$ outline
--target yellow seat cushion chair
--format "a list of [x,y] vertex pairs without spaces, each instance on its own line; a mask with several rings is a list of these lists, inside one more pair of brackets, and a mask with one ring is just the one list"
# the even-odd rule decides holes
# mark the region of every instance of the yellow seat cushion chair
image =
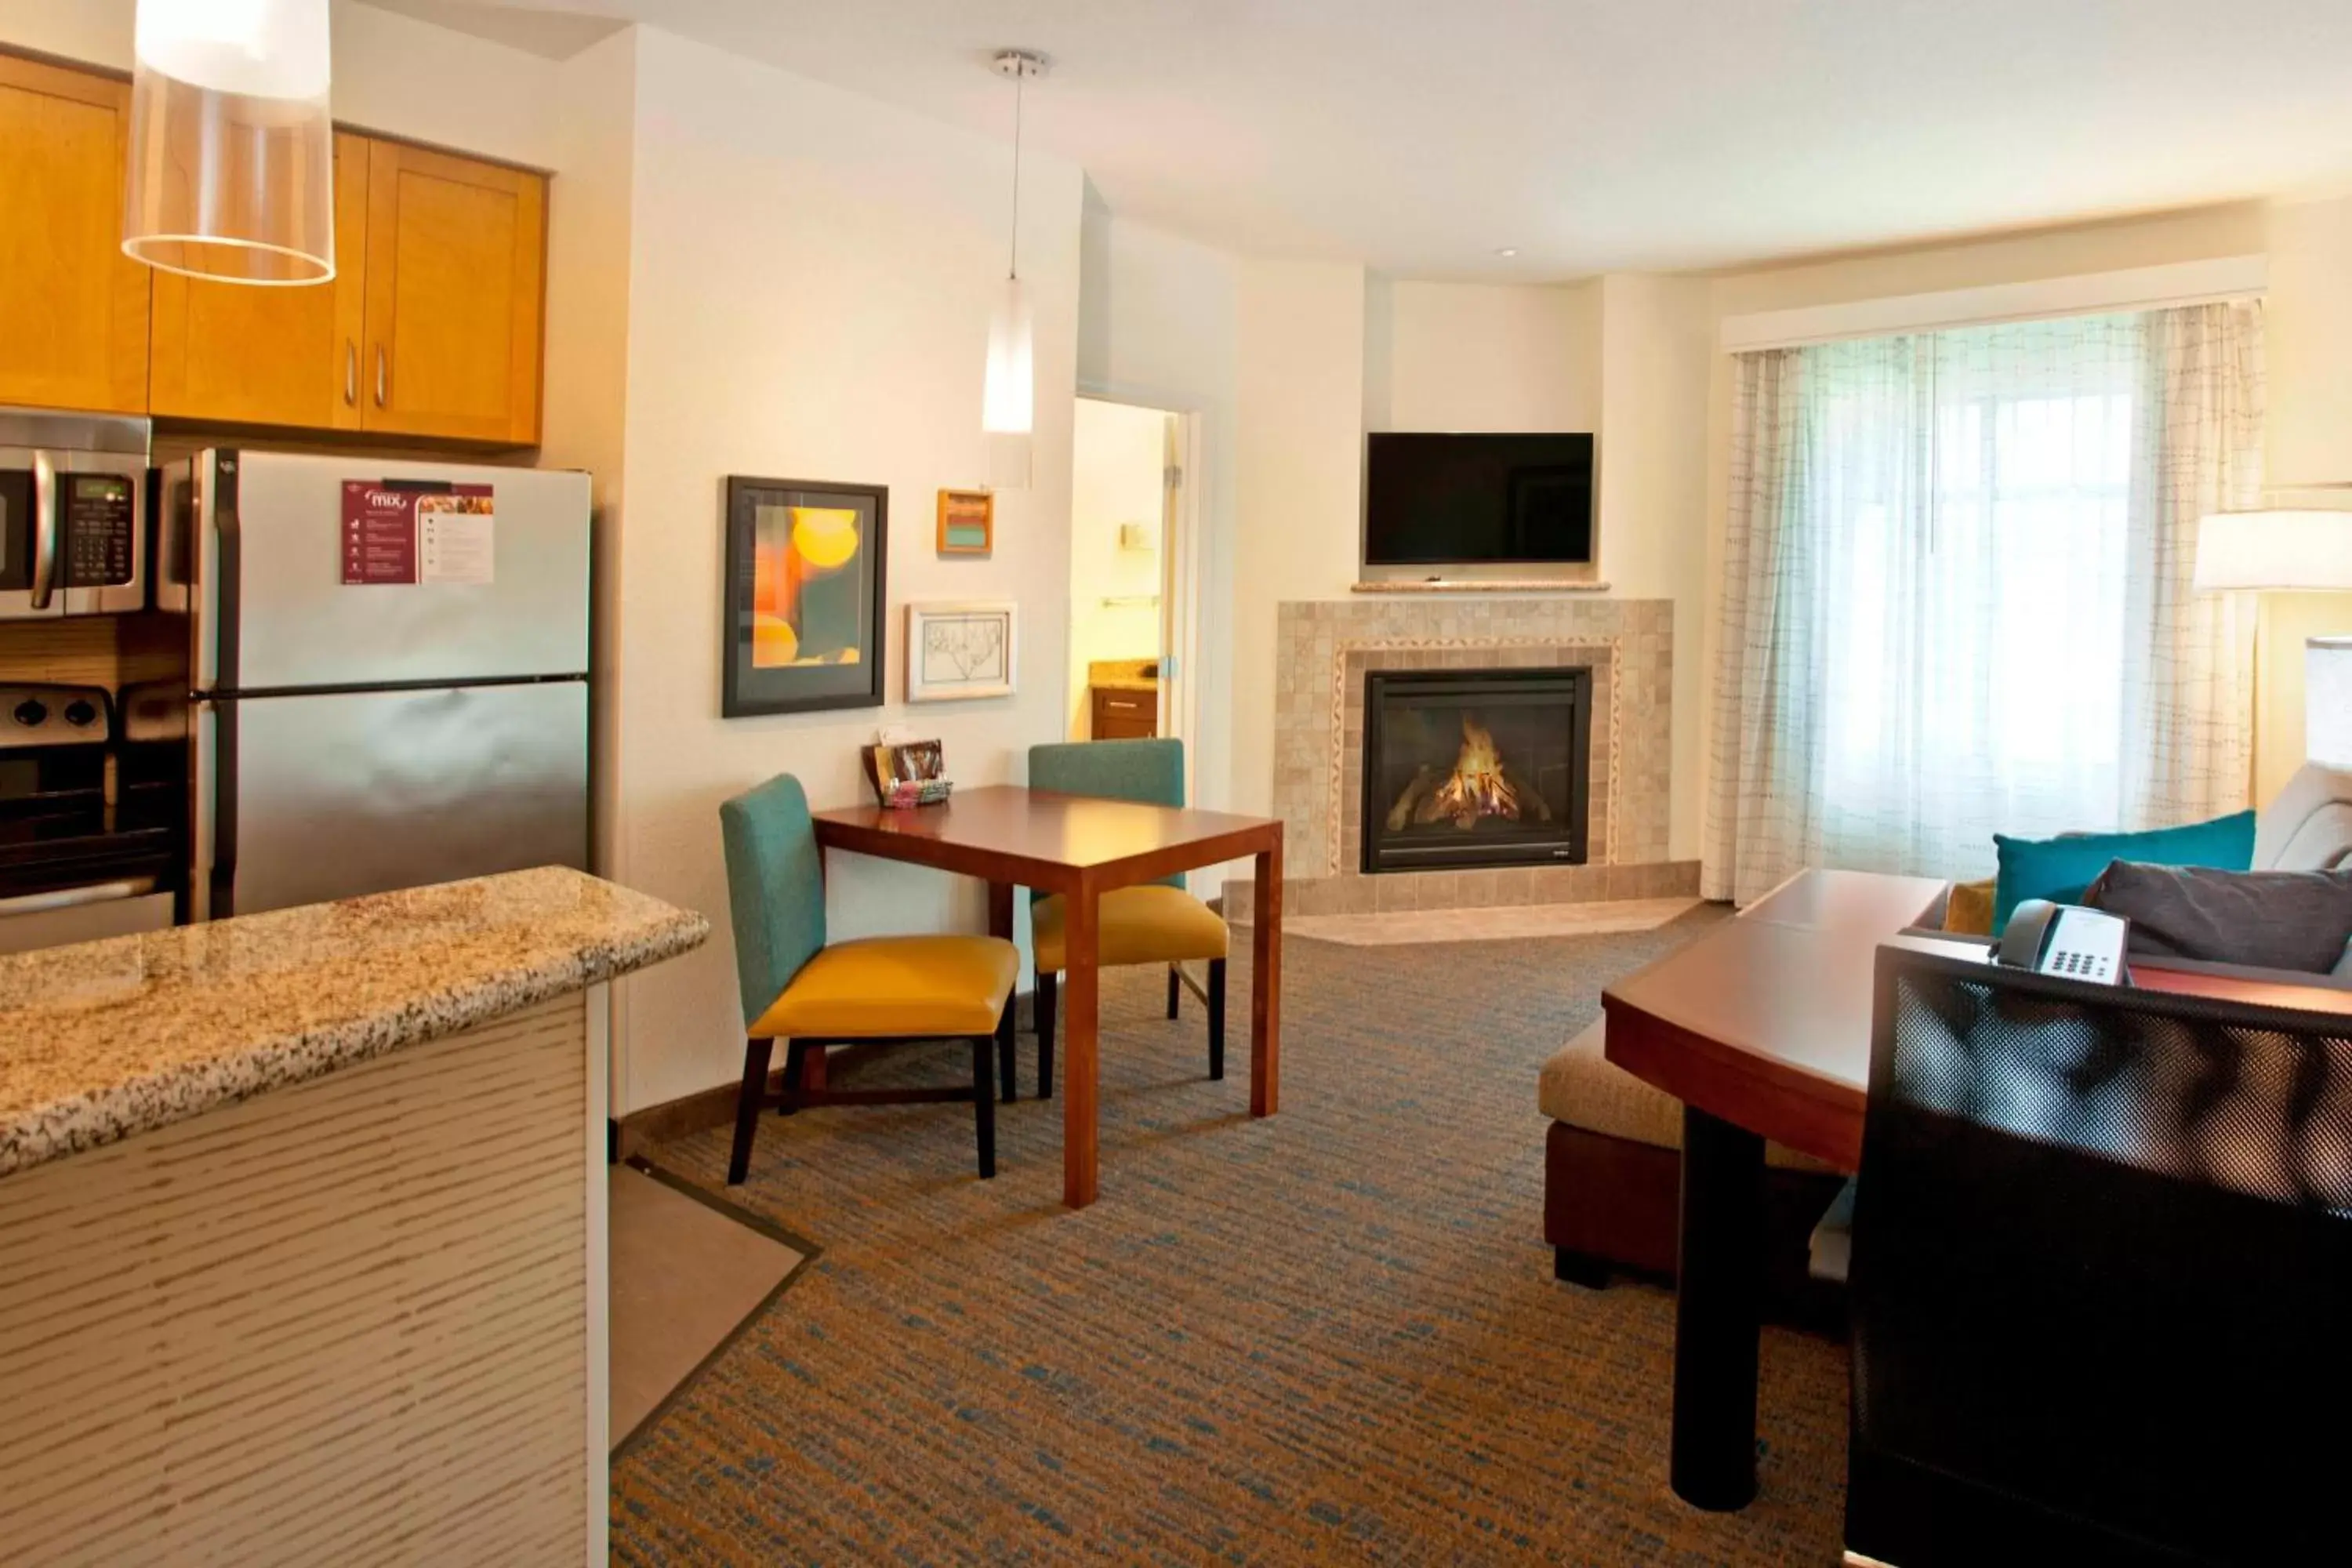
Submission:
[[985,937],[936,935],[864,939],[826,946],[807,962],[772,1005],[748,1026],[747,1035],[772,1038],[803,1037],[845,1040],[910,1036],[950,1037],[992,1034],[1018,977],[1018,952],[1010,942]]
[[[1108,890],[1097,900],[1097,967],[1105,968],[1149,964],[1168,965],[1167,1017],[1180,1016],[1184,963],[1205,962],[1210,1079],[1223,1079],[1226,967],[1231,935],[1222,917],[1185,889],[1181,876],[1160,882]],[[1077,742],[1034,746],[1030,752],[1030,784],[1034,789],[1174,807],[1184,805],[1182,743],[1177,740],[1153,739]],[[1060,895],[1034,900],[1031,923],[1037,982],[1035,993],[1040,1095],[1049,1099],[1053,1092],[1054,1040],[1059,975],[1066,970],[1066,906]]]
[[[1229,953],[1229,931],[1223,918],[1201,900],[1181,889],[1158,884],[1114,889],[1097,899],[1097,963],[1108,968],[1149,963],[1223,960]],[[1039,899],[1033,907],[1032,927],[1035,962],[1039,971],[1059,973],[1067,969],[1064,952],[1066,908],[1061,896]]]
[[[746,1051],[728,1181],[739,1185],[747,1176],[761,1110],[773,1102],[786,1114],[814,1106],[951,1101],[974,1104],[981,1176],[994,1173],[994,1105],[998,1083],[1005,1100],[1013,1098],[1013,996],[1019,971],[1018,951],[1001,938],[956,935],[881,937],[828,943],[821,863],[804,791],[792,775],[782,775],[719,808],[740,996],[746,1021]],[[808,1052],[844,1043],[896,1043],[960,1038],[972,1046],[972,1073],[969,1084],[951,1088],[843,1090],[808,1085]],[[767,1087],[773,1043],[787,1044],[781,1094]]]

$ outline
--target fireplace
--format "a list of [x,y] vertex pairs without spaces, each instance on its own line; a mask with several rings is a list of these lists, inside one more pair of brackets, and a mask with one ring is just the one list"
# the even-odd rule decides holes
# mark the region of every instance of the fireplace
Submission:
[[1368,671],[1365,678],[1361,870],[1366,873],[1586,862],[1592,672],[1582,668]]

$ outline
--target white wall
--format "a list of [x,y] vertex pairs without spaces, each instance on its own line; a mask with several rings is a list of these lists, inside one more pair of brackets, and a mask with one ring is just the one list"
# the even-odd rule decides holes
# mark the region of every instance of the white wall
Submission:
[[1115,216],[1090,195],[1084,214],[1084,268],[1078,375],[1081,391],[1192,415],[1196,444],[1187,484],[1193,510],[1194,604],[1201,628],[1190,679],[1195,699],[1191,746],[1195,804],[1213,808],[1232,808],[1234,663],[1233,644],[1239,430],[1237,416],[1238,261],[1227,253]]
[[[2335,488],[2296,492],[2293,486],[2352,486],[2352,200],[2281,205],[2267,215],[2271,288],[2266,313],[2268,355],[2267,480],[2279,488],[2277,504],[2336,509],[2352,507],[2352,495]],[[2255,799],[2267,801],[2285,783],[2305,758],[2304,642],[2311,636],[2352,634],[2352,595],[2304,594],[2266,595],[2260,609]]]
[[[335,0],[331,9],[334,115],[348,125],[549,170],[560,163],[556,129],[557,65],[542,58],[348,0]],[[135,0],[0,0],[0,42],[127,73],[132,67]]]
[[1239,268],[1237,397],[1240,429],[1234,586],[1231,805],[1238,811],[1269,814],[1274,773],[1274,649],[1276,604],[1287,600],[1344,597],[1358,576],[1364,415],[1365,274],[1359,268],[1311,262],[1249,260]]
[[[1089,666],[1095,661],[1154,658],[1161,653],[1161,522],[1169,415],[1138,405],[1080,398],[1076,405],[1073,436],[1069,600],[1070,605],[1068,737],[1087,739]],[[1125,523],[1143,526],[1150,542],[1149,548],[1124,547],[1119,537]]]
[[1712,291],[1703,279],[1644,275],[1611,275],[1601,279],[1600,374],[1603,435],[1599,459],[1600,569],[1614,597],[1671,600],[1675,606],[1672,775],[1669,856],[1679,860],[1698,858],[1703,830],[1702,711],[1706,698],[1703,622],[1706,597],[1707,404],[1715,359]]
[[[1598,430],[1601,421],[1601,290],[1597,283],[1553,287],[1496,286],[1397,280],[1387,286],[1386,386],[1374,393],[1375,429],[1445,432],[1586,432]],[[1381,331],[1377,307],[1368,332]]]
[[[944,740],[951,774],[963,786],[1020,779],[1028,744],[1060,737],[1064,702],[1071,416],[1076,372],[1081,184],[1076,167],[1033,152],[1024,161],[1021,257],[1036,306],[1037,416],[1034,489],[1000,494],[992,558],[940,559],[933,541],[936,490],[985,479],[979,416],[986,326],[1004,250],[1010,147],[651,29],[637,30],[625,475],[616,556],[617,806],[614,877],[670,901],[712,913],[722,929],[705,949],[627,981],[624,1112],[728,1082],[740,1073],[740,1027],[716,813],[720,801],[781,771],[799,773],[820,808],[861,797],[856,750],[883,723],[908,722]],[[891,488],[887,708],[727,721],[719,717],[722,481],[730,473],[881,483]],[[903,710],[903,605],[911,599],[1009,597],[1022,605],[1020,695],[1007,700]],[[982,927],[981,888],[917,868],[843,859],[828,883],[834,935]]]

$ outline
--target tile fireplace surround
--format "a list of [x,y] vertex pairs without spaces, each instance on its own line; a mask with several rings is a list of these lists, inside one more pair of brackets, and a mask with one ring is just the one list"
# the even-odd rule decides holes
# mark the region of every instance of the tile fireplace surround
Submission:
[[[1315,915],[1696,896],[1698,863],[1668,861],[1674,630],[1672,602],[1562,595],[1434,603],[1404,598],[1280,604],[1277,607],[1273,813],[1286,824],[1286,913]],[[1590,667],[1594,676],[1587,861],[1586,865],[1363,875],[1360,873],[1363,702],[1367,670],[1514,668]],[[1252,883],[1237,879],[1225,884],[1226,910],[1244,921],[1251,907]]]

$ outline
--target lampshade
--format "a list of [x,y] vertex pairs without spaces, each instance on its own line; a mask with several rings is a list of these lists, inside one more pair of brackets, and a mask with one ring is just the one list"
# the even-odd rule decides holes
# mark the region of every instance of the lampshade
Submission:
[[2304,591],[2352,590],[2352,511],[2273,510],[2209,515],[2200,523],[2193,584],[2198,591]]
[[226,281],[278,285],[323,283],[335,276],[329,0],[138,0],[131,148],[126,192],[123,248],[131,258],[166,270]]
[[2352,769],[2352,637],[2313,637],[2306,640],[2305,700],[2305,753],[2309,760],[2333,768]]
[[982,429],[991,434],[1029,434],[1034,426],[1034,326],[1031,304],[1023,283],[1016,278],[1007,278],[991,318],[983,395]]

